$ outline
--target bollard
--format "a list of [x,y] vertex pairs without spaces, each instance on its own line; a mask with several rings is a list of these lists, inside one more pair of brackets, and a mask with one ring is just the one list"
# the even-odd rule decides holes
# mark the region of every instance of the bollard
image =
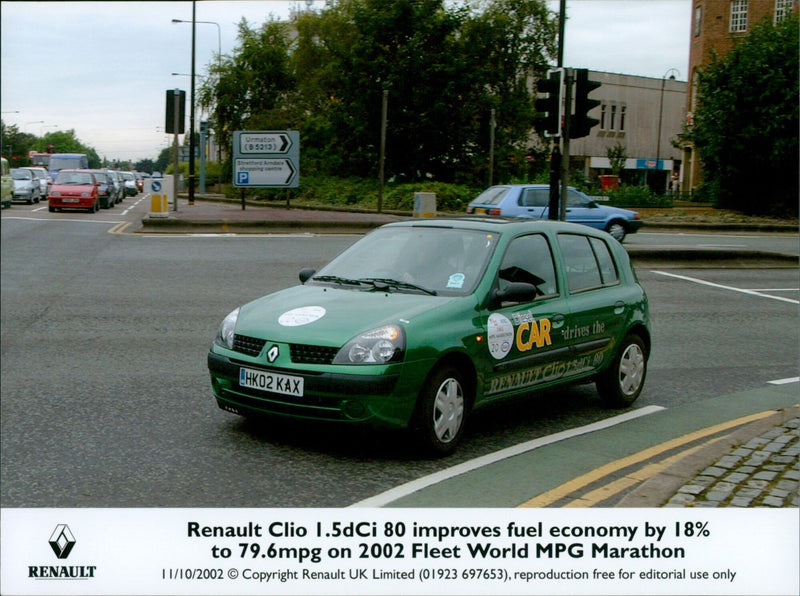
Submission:
[[417,192],[414,196],[414,206],[413,217],[417,218],[420,217],[436,217],[436,194],[428,192]]

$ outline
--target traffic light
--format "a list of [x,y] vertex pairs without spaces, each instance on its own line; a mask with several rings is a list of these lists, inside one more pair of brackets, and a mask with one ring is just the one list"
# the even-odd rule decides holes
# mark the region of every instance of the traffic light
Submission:
[[536,84],[538,97],[545,93],[547,97],[539,97],[535,100],[536,120],[536,127],[547,136],[556,137],[561,135],[561,127],[563,114],[562,97],[564,70],[563,68],[547,70],[547,78],[538,80]]
[[575,111],[571,118],[569,135],[571,139],[575,139],[588,136],[592,127],[598,124],[599,120],[588,115],[588,112],[601,103],[599,100],[588,98],[589,93],[601,86],[600,82],[589,80],[587,69],[577,69],[575,83]]
[[[169,134],[183,134],[185,131],[185,114],[186,92],[182,90],[166,90],[165,132]],[[177,131],[176,128],[176,120],[175,116],[176,106],[177,102],[178,119],[177,117]]]

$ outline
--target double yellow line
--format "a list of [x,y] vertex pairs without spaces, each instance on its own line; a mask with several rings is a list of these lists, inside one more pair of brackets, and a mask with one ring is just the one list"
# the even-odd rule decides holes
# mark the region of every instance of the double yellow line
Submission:
[[[722,423],[687,434],[609,463],[522,503],[519,507],[546,507],[601,480],[605,477],[688,444],[742,425],[764,419],[775,414],[775,410],[769,410]],[[720,440],[725,437],[714,437],[701,444],[680,452],[657,463],[650,464],[635,470],[621,478],[589,492],[567,503],[564,507],[590,507],[654,476],[679,460],[700,450]]]

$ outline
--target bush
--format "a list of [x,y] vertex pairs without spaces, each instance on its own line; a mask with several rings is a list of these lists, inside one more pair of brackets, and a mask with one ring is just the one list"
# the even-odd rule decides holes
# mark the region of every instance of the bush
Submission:
[[657,208],[668,208],[673,206],[673,201],[672,197],[665,195],[659,195],[653,192],[647,186],[622,185],[617,189],[609,190],[607,194],[609,198],[609,204],[620,207]]

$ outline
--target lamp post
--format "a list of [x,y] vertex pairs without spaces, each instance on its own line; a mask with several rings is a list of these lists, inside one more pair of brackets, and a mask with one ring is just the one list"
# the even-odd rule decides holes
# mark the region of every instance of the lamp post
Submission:
[[[189,187],[189,205],[194,204],[194,97],[194,27],[198,22],[202,25],[216,25],[217,29],[217,66],[221,65],[222,57],[222,29],[216,21],[199,21],[195,19],[195,2],[192,0],[192,21],[184,21],[180,19],[172,19],[172,23],[191,23],[192,27],[192,75],[192,84],[190,116],[189,115],[191,133],[191,137],[189,141],[189,151],[191,155],[189,162],[189,182],[191,183]],[[205,147],[203,147],[203,158],[205,158]],[[203,176],[203,186],[205,186],[205,176]]]
[[663,108],[665,87],[666,80],[668,75],[670,80],[675,80],[677,76],[681,76],[678,70],[674,68],[669,68],[664,74],[661,81],[660,102],[658,126],[656,154],[656,167],[657,169],[660,159],[660,147],[662,127]]

